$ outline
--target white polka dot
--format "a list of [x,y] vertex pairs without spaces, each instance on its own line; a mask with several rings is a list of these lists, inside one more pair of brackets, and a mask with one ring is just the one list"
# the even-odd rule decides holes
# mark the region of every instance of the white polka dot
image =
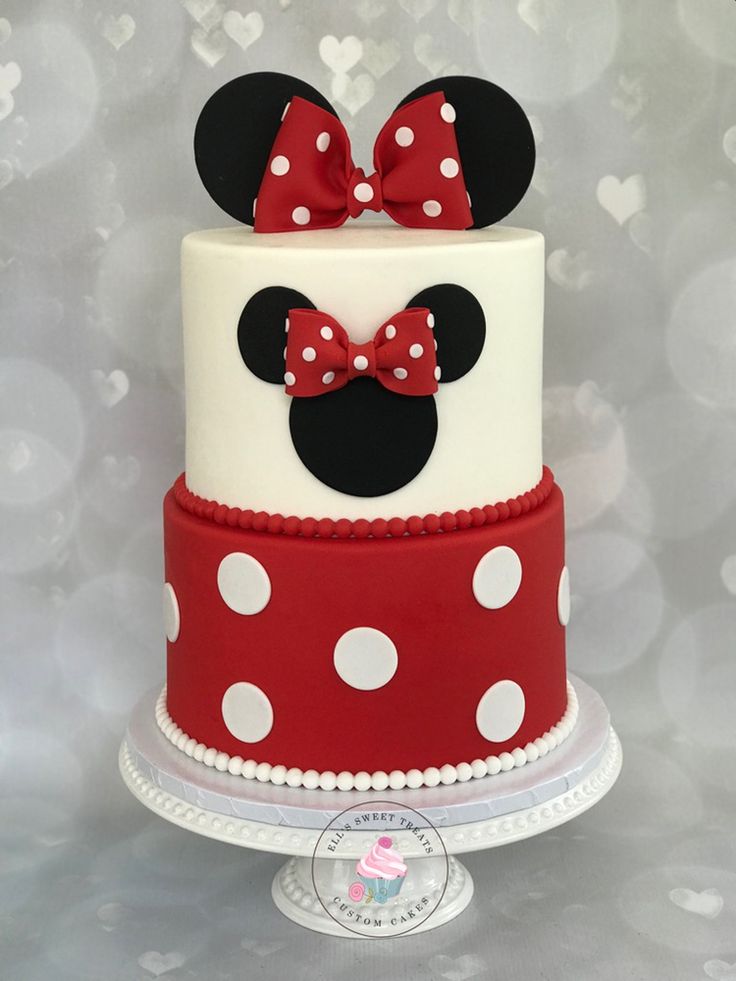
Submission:
[[355,187],[353,191],[354,197],[359,201],[364,203],[372,200],[374,195],[373,189],[369,183],[365,182],[359,182]]
[[368,358],[362,355],[359,355],[354,358],[353,364],[356,370],[360,371],[365,370],[368,366]]
[[468,203],[468,206],[472,208],[472,203],[470,195],[468,191],[466,191],[466,195]]
[[480,560],[475,569],[472,582],[472,588],[476,599],[483,607],[493,610],[504,607],[514,598],[521,584],[522,574],[521,562],[516,552],[508,546],[502,545],[489,550]]
[[256,214],[257,198],[254,198],[253,202],[252,211],[252,212],[254,219]]
[[372,627],[356,627],[344,633],[339,639],[335,647],[333,659],[336,672],[342,680],[352,687],[361,690],[372,690],[382,687],[393,677],[398,665],[398,657],[396,647],[387,635]]
[[293,211],[291,217],[295,224],[300,225],[304,225],[308,224],[311,218],[311,214],[308,208],[304,206],[298,206]]
[[438,347],[438,343],[435,337],[433,340],[434,350],[437,351]]
[[433,329],[435,325],[435,319],[434,315],[430,312],[427,316],[426,321],[427,326],[431,329]]
[[288,158],[282,155],[277,155],[271,162],[270,168],[272,173],[277,176],[283,176],[290,170],[290,163]]
[[289,324],[289,319],[287,316],[285,319],[285,328],[284,326],[285,332],[287,332],[288,334],[290,323]]
[[273,709],[270,701],[264,692],[257,686],[249,682],[236,682],[228,688],[223,697],[221,705],[222,718],[229,732],[241,742],[255,743],[266,737],[273,726]]
[[286,116],[288,111],[290,107],[290,102],[291,101],[287,102],[282,113],[281,117],[281,121],[283,121]]
[[320,334],[323,339],[328,341],[332,339],[334,335],[332,329],[328,325],[324,325],[320,330]]
[[335,377],[335,371],[329,371],[324,373],[322,377],[322,383],[326,385],[330,384],[334,381]]
[[163,618],[165,633],[169,642],[173,643],[177,640],[180,630],[180,613],[179,606],[175,591],[170,583],[166,582],[163,588]]
[[388,324],[385,329],[385,336],[388,340],[395,338],[397,332],[396,327],[392,324]]
[[398,145],[402,147],[408,147],[414,142],[414,132],[410,127],[402,126],[395,131],[395,140]]
[[401,367],[396,367],[393,371],[394,376],[399,380],[405,380],[408,376],[408,372],[405,368]]
[[459,172],[459,163],[453,158],[449,157],[443,159],[440,164],[440,171],[443,176],[447,178],[453,178],[457,176]]
[[284,375],[284,381],[287,386],[293,386],[296,382],[296,376],[291,372],[287,371]]
[[446,102],[441,106],[440,113],[441,117],[445,122],[454,123],[456,119],[456,113],[454,107],[450,103]]
[[421,357],[424,352],[424,348],[421,344],[415,343],[410,346],[409,350],[409,354],[412,359],[417,359]]
[[303,349],[302,353],[302,357],[305,362],[311,362],[315,361],[316,357],[316,351],[313,347],[309,346]]
[[319,152],[325,152],[328,148],[330,144],[330,134],[325,131],[319,133],[316,140],[316,147]]
[[522,689],[516,682],[506,679],[498,682],[487,689],[479,701],[476,712],[476,725],[482,736],[490,742],[500,743],[512,738],[521,726],[525,712],[525,697]]
[[441,377],[441,370],[440,366],[436,366],[434,370],[434,376],[435,380],[439,381]]
[[263,565],[250,554],[242,552],[234,552],[227,555],[220,563],[217,574],[218,589],[225,604],[234,612],[245,615],[253,615],[262,611],[268,605],[271,595],[271,585],[269,577]]
[[557,606],[559,622],[563,626],[567,626],[570,616],[570,595],[569,572],[567,566],[563,567],[559,580],[557,596]]
[[287,355],[287,348],[286,346],[283,350],[283,356],[284,360],[286,359]]
[[428,200],[423,203],[422,207],[425,214],[429,217],[437,217],[441,214],[442,210],[441,204],[435,200]]

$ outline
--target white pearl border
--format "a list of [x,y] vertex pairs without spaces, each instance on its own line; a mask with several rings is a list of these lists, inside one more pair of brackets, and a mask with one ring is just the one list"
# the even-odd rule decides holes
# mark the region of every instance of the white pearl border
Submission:
[[193,759],[217,770],[246,778],[281,785],[311,789],[358,791],[432,787],[442,784],[447,785],[508,771],[544,756],[563,742],[572,731],[577,721],[579,706],[575,689],[568,679],[567,684],[567,707],[560,721],[544,734],[522,748],[455,765],[445,764],[439,768],[382,771],[341,772],[308,770],[266,763],[227,754],[208,747],[188,735],[172,719],[166,707],[166,685],[161,691],[155,707],[156,721],[164,736],[177,748]]

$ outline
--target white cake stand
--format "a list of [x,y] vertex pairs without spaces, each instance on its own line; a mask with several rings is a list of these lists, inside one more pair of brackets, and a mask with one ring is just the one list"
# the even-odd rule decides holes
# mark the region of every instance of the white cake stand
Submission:
[[[400,810],[402,804],[421,814],[436,830],[444,849],[429,858],[410,833],[394,839],[408,867],[404,888],[391,904],[406,911],[422,896],[430,898],[432,913],[411,928],[411,933],[431,929],[453,919],[467,907],[473,895],[472,877],[455,855],[518,841],[558,826],[588,809],[610,789],[621,770],[621,747],[601,697],[580,679],[572,678],[579,700],[579,716],[572,734],[550,754],[520,768],[451,785],[396,791],[328,791],[280,786],[223,773],[198,763],[173,746],[159,730],[153,713],[158,691],[150,691],[136,706],[120,749],[119,766],[126,785],[142,803],[170,822],[210,838],[242,846],[291,856],[274,877],[271,894],[278,908],[293,921],[318,932],[347,937],[367,936],[350,925],[350,921],[324,898],[346,894],[349,881],[354,878],[355,862],[376,841],[375,831],[352,833],[348,847],[353,858],[312,861],[324,828],[343,811],[355,805],[369,813],[383,802]],[[371,931],[370,936],[396,936],[398,928],[388,923]]]

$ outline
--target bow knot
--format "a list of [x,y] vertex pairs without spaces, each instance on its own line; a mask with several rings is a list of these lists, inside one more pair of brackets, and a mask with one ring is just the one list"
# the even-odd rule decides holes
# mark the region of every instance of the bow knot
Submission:
[[469,228],[473,223],[454,126],[455,111],[440,92],[432,92],[400,107],[389,119],[377,137],[373,153],[374,173],[368,175],[353,163],[347,130],[335,115],[296,95],[287,107],[274,140],[256,200],[254,227],[256,232],[277,232],[336,227],[366,210],[385,211],[394,221],[407,227],[458,229]]
[[346,194],[348,211],[351,217],[356,218],[365,210],[379,212],[383,210],[383,196],[381,178],[377,171],[367,177],[362,168],[356,167],[349,178]]
[[377,377],[376,351],[375,341],[369,341],[362,344],[358,344],[348,341],[347,354],[348,381],[360,376]]
[[298,397],[314,397],[339,389],[358,377],[373,377],[384,387],[396,393],[411,396],[433,395],[437,390],[440,371],[436,359],[436,345],[433,332],[434,320],[429,310],[423,307],[413,307],[399,312],[381,326],[372,339],[364,343],[354,343],[337,319],[319,310],[298,308],[289,310],[285,356],[285,382],[287,394]]

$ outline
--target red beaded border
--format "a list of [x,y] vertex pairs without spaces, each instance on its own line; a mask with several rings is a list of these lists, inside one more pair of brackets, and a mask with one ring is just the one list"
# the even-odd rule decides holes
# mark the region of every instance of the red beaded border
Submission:
[[178,477],[173,487],[175,499],[182,508],[194,515],[223,525],[292,536],[331,538],[399,537],[409,535],[431,534],[487,525],[513,518],[533,510],[544,502],[552,490],[554,480],[551,470],[545,466],[541,480],[533,489],[507,501],[468,510],[428,514],[423,517],[362,519],[302,518],[233,507],[206,500],[192,493],[186,486],[184,473]]

